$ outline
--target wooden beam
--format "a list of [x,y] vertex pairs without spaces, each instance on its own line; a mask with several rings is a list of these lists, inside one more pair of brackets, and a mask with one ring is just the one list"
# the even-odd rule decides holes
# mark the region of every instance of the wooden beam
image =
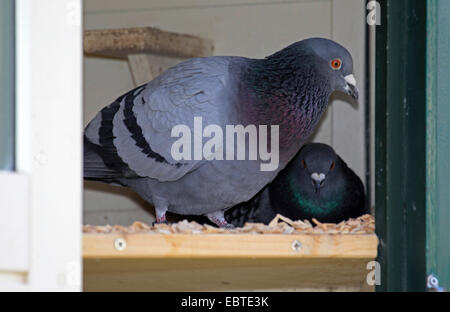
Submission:
[[131,71],[135,85],[135,86],[139,86],[147,83],[155,78],[169,68],[173,66],[182,61],[182,59],[174,57],[160,55],[150,54],[133,54],[128,56],[128,61]]
[[[374,235],[288,235],[266,234],[262,235],[242,234],[205,234],[201,235],[183,234],[172,234],[168,235],[158,234],[85,234],[83,241],[83,255],[84,259],[99,258],[214,258],[220,257],[227,258],[251,258],[255,257],[274,258],[368,258],[374,259],[377,254],[378,238]],[[127,245],[120,251],[115,248],[116,239],[122,239]],[[294,250],[293,245],[297,240],[300,244],[298,250]]]
[[374,259],[336,259],[332,258],[312,259],[277,259],[257,258],[237,259],[229,258],[193,259],[189,258],[177,259],[160,259],[85,259],[83,267],[83,291],[90,291],[230,291],[284,289],[291,290],[302,290],[307,289],[329,291],[335,290],[342,291],[373,291],[373,287],[368,285],[366,279],[369,271],[366,264]]
[[[84,291],[218,291],[231,290],[304,289],[370,291],[374,288],[366,284],[366,279],[369,272],[366,265],[376,257],[378,240],[374,234],[360,235],[285,235],[200,234],[196,235],[178,234],[165,235],[159,234],[85,234],[83,239],[84,275]],[[125,243],[119,252],[115,246],[118,239]]]
[[127,59],[129,54],[156,54],[184,58],[200,57],[213,55],[213,42],[209,40],[190,35],[176,33],[164,31],[151,27],[144,27],[142,28],[110,29],[104,30],[88,30],[84,32],[84,52],[89,55]]

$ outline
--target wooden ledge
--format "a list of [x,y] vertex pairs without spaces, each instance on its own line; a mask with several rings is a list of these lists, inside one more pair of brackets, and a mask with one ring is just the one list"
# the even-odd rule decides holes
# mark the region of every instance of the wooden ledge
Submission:
[[89,55],[127,59],[128,55],[139,54],[154,54],[185,58],[200,57],[212,55],[214,46],[212,41],[189,35],[164,31],[151,27],[144,27],[142,28],[108,29],[106,30],[88,30],[84,32],[84,52]]
[[[172,234],[168,235],[158,234],[85,234],[83,241],[83,255],[85,259],[96,258],[223,258],[252,258],[256,257],[267,258],[369,258],[375,259],[377,253],[378,238],[374,235],[290,235],[266,234],[262,235],[248,234]],[[115,247],[116,242],[124,244],[121,251]]]
[[[168,235],[156,234],[84,234],[83,241],[84,274],[83,278],[85,291],[219,291],[242,290],[299,289],[354,291],[373,291],[373,287],[367,285],[366,280],[368,272],[367,264],[376,258],[378,239],[374,234],[361,235],[343,234],[339,235],[317,234],[294,235],[262,234],[172,234]],[[119,242],[119,250],[115,247]]]

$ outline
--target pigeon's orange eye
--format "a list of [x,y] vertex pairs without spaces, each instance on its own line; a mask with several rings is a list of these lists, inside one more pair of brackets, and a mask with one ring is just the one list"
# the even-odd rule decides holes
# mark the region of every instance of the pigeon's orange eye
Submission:
[[341,68],[342,64],[342,63],[341,59],[338,58],[331,61],[331,67],[335,70],[339,70]]
[[305,169],[307,168],[307,167],[306,163],[304,159],[302,159],[302,164]]
[[330,169],[331,170],[333,170],[335,167],[335,162],[332,162]]

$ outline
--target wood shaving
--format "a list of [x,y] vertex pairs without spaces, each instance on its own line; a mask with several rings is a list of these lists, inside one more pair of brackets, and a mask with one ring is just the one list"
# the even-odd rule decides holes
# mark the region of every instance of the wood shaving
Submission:
[[312,219],[314,225],[307,220],[301,221],[294,221],[278,214],[268,225],[260,223],[246,223],[243,227],[230,229],[218,228],[207,224],[203,225],[193,221],[191,222],[184,220],[177,223],[167,224],[156,224],[152,226],[137,221],[128,227],[120,225],[109,225],[103,226],[83,225],[83,233],[96,234],[121,233],[122,234],[145,233],[152,234],[373,234],[375,231],[375,220],[373,216],[367,215],[341,222],[338,224],[322,223],[315,219]]

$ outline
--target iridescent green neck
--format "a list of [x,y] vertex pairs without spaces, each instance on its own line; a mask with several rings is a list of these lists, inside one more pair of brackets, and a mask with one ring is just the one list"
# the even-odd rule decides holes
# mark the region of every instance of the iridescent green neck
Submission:
[[307,194],[299,188],[297,181],[292,177],[289,177],[288,186],[289,191],[291,200],[295,204],[302,207],[305,213],[320,215],[326,214],[335,211],[339,207],[342,200],[343,192],[334,192],[333,196],[328,196],[333,199],[328,200],[323,198],[316,197],[316,199],[312,198],[312,196]]

